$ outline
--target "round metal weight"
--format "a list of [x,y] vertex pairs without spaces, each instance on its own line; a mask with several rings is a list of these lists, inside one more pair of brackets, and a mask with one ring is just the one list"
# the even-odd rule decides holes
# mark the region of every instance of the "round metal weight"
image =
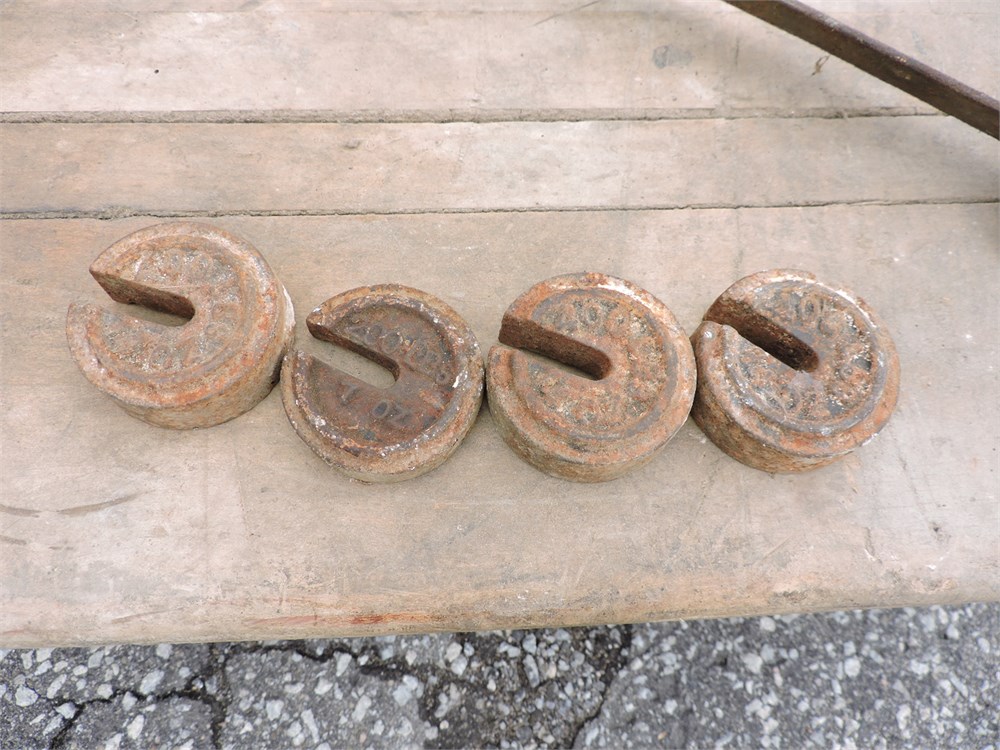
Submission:
[[294,336],[294,312],[288,295],[258,251],[245,241],[214,227],[191,223],[166,223],[140,230],[115,243],[94,261],[89,271],[113,300],[189,318],[182,326],[165,325],[130,316],[120,311],[89,304],[70,304],[66,326],[69,350],[86,377],[130,414],[155,425],[179,429],[211,426],[233,418],[252,408],[270,391],[277,379],[282,359]]
[[[595,272],[559,276],[535,285],[510,305],[503,318],[498,344],[490,350],[487,368],[487,390],[490,410],[506,442],[524,459],[542,471],[562,478],[590,482],[614,479],[650,460],[666,444],[687,418],[694,394],[696,376],[691,344],[669,309],[649,293],[623,280]],[[585,373],[568,372],[555,363],[533,357],[521,349],[537,353]]]
[[899,365],[895,347],[883,324],[866,304],[850,292],[821,283],[810,273],[792,270],[773,270],[754,274],[735,283],[713,303],[692,338],[698,367],[698,385],[692,416],[707,436],[726,453],[749,466],[769,472],[798,472],[829,464],[871,439],[886,424],[896,404],[899,384]]
[[388,388],[375,387],[298,350],[287,356],[283,367],[281,388],[286,414],[297,434],[326,462],[354,478],[369,482],[392,482],[416,477],[440,465],[453,453],[474,422],[481,404],[484,368],[480,348],[471,329],[451,307],[427,293],[400,285],[391,284],[357,288],[329,299],[309,315],[306,322],[313,336],[356,352],[391,370],[397,380]]

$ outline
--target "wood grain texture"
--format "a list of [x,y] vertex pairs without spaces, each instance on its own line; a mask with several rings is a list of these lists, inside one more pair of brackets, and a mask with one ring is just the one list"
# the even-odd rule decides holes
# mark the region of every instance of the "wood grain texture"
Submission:
[[[398,119],[427,118],[484,119],[731,116],[934,112],[926,105],[799,40],[715,1],[578,3],[556,2],[463,3],[459,2],[252,3],[218,2],[95,2],[83,13],[79,5],[12,3],[0,10],[0,84],[0,110],[10,113],[191,113],[246,112],[252,117],[314,111],[320,119]],[[819,9],[996,97],[1000,64],[1000,15],[994,2],[910,4],[904,9],[891,3],[818,2]]]
[[188,215],[230,213],[384,213],[469,210],[609,209],[804,205],[843,202],[963,202],[996,199],[996,145],[990,138],[946,118],[909,117],[838,120],[727,120],[654,122],[226,125],[210,124],[0,124],[6,162],[0,178],[4,212],[8,215]]
[[[653,463],[609,485],[583,486],[546,477],[517,459],[496,434],[486,410],[451,461],[422,478],[390,488],[355,484],[330,471],[287,427],[277,392],[238,420],[207,430],[173,433],[130,419],[82,379],[66,351],[61,321],[70,300],[102,300],[86,266],[102,248],[149,219],[6,221],[0,227],[3,268],[3,442],[0,639],[5,645],[288,637],[626,621],[998,599],[1000,595],[996,525],[998,424],[998,312],[987,290],[997,279],[997,206],[942,205],[674,211],[328,217],[230,217],[218,223],[248,239],[266,255],[301,311],[352,286],[394,279],[440,296],[468,319],[485,349],[495,340],[499,319],[508,302],[534,281],[558,273],[591,268],[629,278],[662,298],[690,331],[715,296],[736,277],[766,267],[797,265],[858,292],[883,315],[899,347],[904,382],[898,413],[875,441],[838,464],[805,475],[772,477],[729,460],[688,423]],[[354,362],[298,331],[306,347],[350,369]]]

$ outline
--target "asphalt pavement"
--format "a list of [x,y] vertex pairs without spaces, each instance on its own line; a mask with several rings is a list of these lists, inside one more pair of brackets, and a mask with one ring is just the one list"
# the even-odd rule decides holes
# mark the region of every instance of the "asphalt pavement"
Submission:
[[471,747],[676,748],[1000,748],[1000,604],[563,629],[326,640],[0,651],[0,748],[185,748],[467,748]]

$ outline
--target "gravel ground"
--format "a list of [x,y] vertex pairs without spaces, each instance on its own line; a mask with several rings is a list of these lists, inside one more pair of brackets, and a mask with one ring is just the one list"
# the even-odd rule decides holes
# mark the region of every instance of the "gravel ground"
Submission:
[[164,748],[547,747],[899,747],[1000,748],[1000,604],[959,607],[870,611],[590,628],[309,641],[0,651],[0,748]]

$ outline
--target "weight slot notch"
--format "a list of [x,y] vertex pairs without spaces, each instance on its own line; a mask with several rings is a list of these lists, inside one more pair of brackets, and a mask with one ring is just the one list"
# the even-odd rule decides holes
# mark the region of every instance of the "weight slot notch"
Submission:
[[814,372],[819,366],[819,356],[815,350],[792,333],[751,307],[744,305],[735,305],[721,310],[710,309],[703,320],[734,329],[742,338],[792,369],[809,373]]
[[519,351],[544,366],[552,367],[585,380],[599,381],[610,376],[613,366],[611,360],[604,352],[557,331],[545,327],[530,319],[520,319],[505,314],[498,337],[499,342]]
[[375,347],[356,342],[350,338],[328,329],[313,319],[307,318],[307,327],[314,339],[331,345],[332,349],[326,352],[327,364],[345,374],[358,380],[372,388],[386,390],[392,387],[400,378],[401,368],[395,360],[379,351]]
[[118,278],[102,272],[92,271],[92,275],[113,301],[126,306],[120,310],[123,316],[167,327],[179,327],[187,324],[193,319],[196,312],[193,302],[185,296],[179,295],[166,290],[153,287],[128,279]]

